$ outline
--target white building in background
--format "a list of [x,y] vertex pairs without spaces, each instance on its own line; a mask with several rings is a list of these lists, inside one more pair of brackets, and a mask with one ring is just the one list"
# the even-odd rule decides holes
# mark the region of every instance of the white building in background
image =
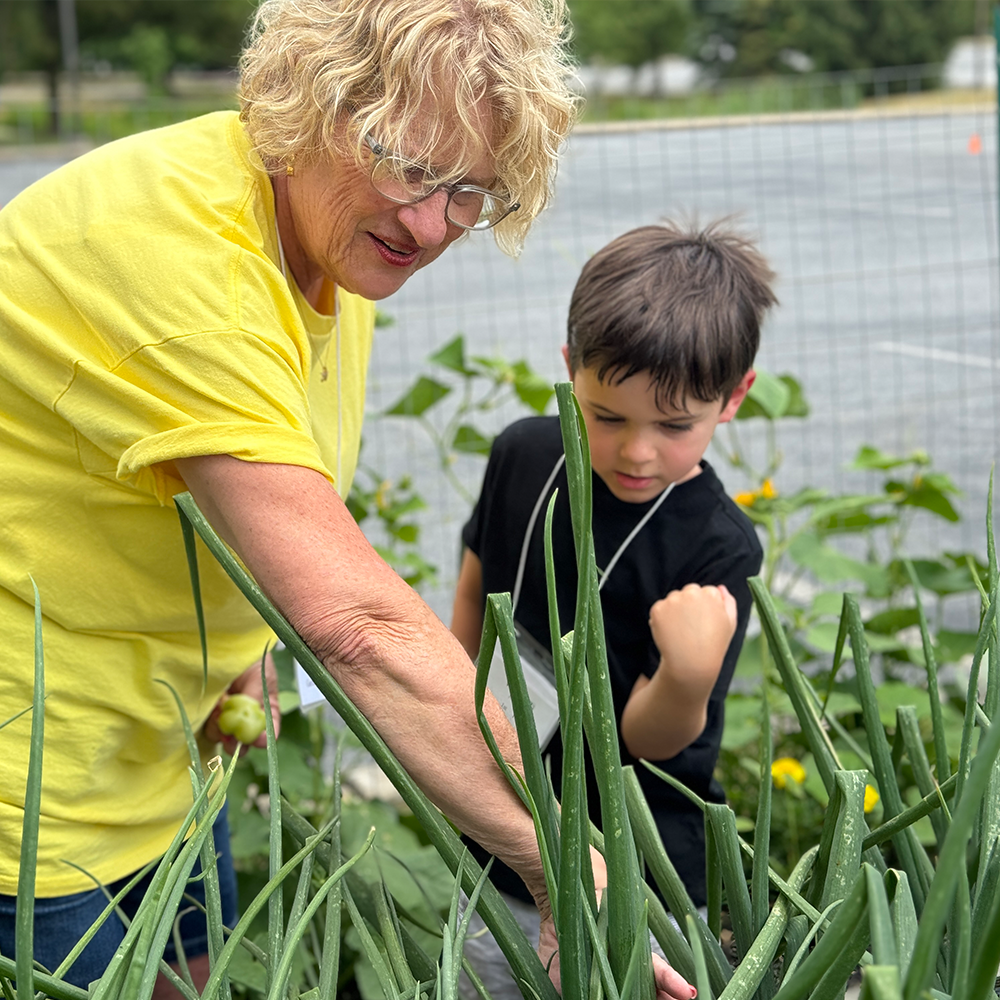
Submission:
[[997,85],[997,56],[995,39],[991,35],[958,39],[952,48],[944,64],[942,82],[945,87],[959,89],[995,89]]
[[667,55],[636,69],[625,65],[603,66],[594,64],[577,67],[577,90],[584,94],[607,96],[683,96],[694,91],[702,78],[702,67],[696,62],[680,55]]

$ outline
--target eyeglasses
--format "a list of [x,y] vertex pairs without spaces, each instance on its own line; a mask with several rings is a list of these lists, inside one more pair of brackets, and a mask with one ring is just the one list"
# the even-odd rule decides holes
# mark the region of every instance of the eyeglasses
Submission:
[[445,209],[445,217],[449,223],[467,230],[484,230],[489,229],[520,208],[520,204],[503,195],[475,185],[465,184],[440,183],[427,168],[390,152],[369,134],[364,139],[375,157],[371,171],[371,182],[376,191],[386,198],[399,204],[413,204],[429,198],[439,190],[447,192],[448,197]]

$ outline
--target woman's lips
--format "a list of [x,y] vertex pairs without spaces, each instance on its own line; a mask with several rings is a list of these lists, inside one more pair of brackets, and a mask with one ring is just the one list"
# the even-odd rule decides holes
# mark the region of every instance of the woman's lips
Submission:
[[616,470],[615,475],[621,486],[627,489],[639,490],[648,488],[654,481],[653,477],[638,477],[632,476]]
[[385,240],[370,233],[374,247],[382,259],[389,264],[400,267],[408,267],[415,261],[419,248],[409,247],[405,244]]

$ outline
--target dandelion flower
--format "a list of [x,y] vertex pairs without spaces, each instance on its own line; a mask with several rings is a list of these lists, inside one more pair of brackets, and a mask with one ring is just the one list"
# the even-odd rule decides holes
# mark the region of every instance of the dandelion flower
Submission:
[[734,499],[736,503],[746,507],[752,506],[757,496],[756,493],[749,491],[745,491],[735,495]]
[[866,814],[872,812],[880,800],[880,796],[875,787],[870,784],[866,784],[864,798],[864,811]]
[[790,757],[783,757],[775,760],[772,765],[771,772],[774,785],[779,789],[785,789],[789,779],[800,785],[805,781],[806,771],[799,761]]
[[771,479],[767,477],[763,482],[758,494],[761,498],[768,499],[772,499],[777,496],[777,492]]

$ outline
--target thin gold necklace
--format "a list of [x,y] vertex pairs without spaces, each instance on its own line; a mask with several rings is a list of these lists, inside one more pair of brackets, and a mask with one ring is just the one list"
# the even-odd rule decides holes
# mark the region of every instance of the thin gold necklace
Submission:
[[[314,364],[318,362],[320,366],[320,382],[326,382],[329,374],[326,362],[333,338],[336,345],[337,428],[336,481],[338,488],[343,483],[341,466],[343,415],[342,409],[343,403],[340,356],[341,349],[340,326],[340,303],[339,286],[334,283],[334,338],[329,337],[322,356],[318,357],[310,335],[310,343]],[[275,229],[278,243],[281,272],[288,286],[295,276],[290,277],[280,232],[275,218]]]

